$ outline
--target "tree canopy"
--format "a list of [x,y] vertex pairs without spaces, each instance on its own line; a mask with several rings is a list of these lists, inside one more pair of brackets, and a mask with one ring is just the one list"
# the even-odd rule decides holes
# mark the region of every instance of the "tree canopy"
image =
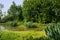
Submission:
[[30,21],[37,22],[45,23],[58,22],[60,20],[59,16],[60,18],[59,14],[60,16],[60,7],[59,3],[60,5],[59,0],[24,0],[23,7],[23,14],[26,21]]

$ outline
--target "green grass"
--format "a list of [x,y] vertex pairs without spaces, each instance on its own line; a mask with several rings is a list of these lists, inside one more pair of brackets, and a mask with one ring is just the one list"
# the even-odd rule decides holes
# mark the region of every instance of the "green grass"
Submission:
[[0,31],[0,40],[34,40],[32,39],[43,37],[47,37],[47,36],[44,31]]

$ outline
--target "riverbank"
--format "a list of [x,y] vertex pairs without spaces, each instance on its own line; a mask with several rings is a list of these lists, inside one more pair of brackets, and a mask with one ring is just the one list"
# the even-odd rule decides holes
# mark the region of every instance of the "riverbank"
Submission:
[[12,25],[8,23],[4,23],[0,24],[2,26],[9,30],[14,31],[25,31],[32,30],[39,31],[44,30],[47,26],[47,24],[36,23],[28,22],[25,23],[21,22],[17,22],[18,25],[16,26],[10,26]]

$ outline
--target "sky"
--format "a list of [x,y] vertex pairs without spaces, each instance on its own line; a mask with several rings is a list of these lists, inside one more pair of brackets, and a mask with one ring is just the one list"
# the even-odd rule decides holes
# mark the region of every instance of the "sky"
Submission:
[[0,0],[0,3],[4,5],[3,9],[2,7],[2,12],[6,12],[9,8],[11,6],[12,2],[13,1],[17,4],[15,5],[20,5],[21,4],[22,6],[23,0],[4,0]]

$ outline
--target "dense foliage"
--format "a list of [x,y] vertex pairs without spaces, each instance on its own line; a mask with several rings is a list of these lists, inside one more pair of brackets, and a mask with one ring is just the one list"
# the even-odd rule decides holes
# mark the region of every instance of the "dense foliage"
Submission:
[[35,23],[29,22],[27,24],[26,22],[26,27],[29,28],[37,28],[37,25]]
[[[14,1],[13,3],[9,9],[8,10],[8,14],[7,17],[8,15],[9,19],[16,20],[22,21],[23,20],[22,11],[22,7],[19,5],[17,6]],[[11,17],[12,18],[10,18],[10,17]],[[9,21],[9,20],[8,19],[8,21]],[[10,20],[10,21],[11,21],[12,20]]]
[[46,30],[45,30],[47,35],[49,36],[47,37],[54,38],[56,40],[60,40],[60,23],[55,24],[53,23],[51,24],[49,24]]
[[24,0],[23,7],[23,12],[25,20],[28,21],[38,22],[45,23],[58,22],[59,22],[60,18],[59,19],[60,15],[60,4],[59,6],[60,2],[59,0]]
[[50,23],[55,22],[53,23],[60,22],[60,1],[58,0],[24,0],[22,7],[21,5],[19,5],[17,6],[14,1],[11,6],[8,10],[8,14],[7,17],[4,18],[4,20],[11,21],[15,20],[27,22],[29,21],[33,22],[46,23]]

